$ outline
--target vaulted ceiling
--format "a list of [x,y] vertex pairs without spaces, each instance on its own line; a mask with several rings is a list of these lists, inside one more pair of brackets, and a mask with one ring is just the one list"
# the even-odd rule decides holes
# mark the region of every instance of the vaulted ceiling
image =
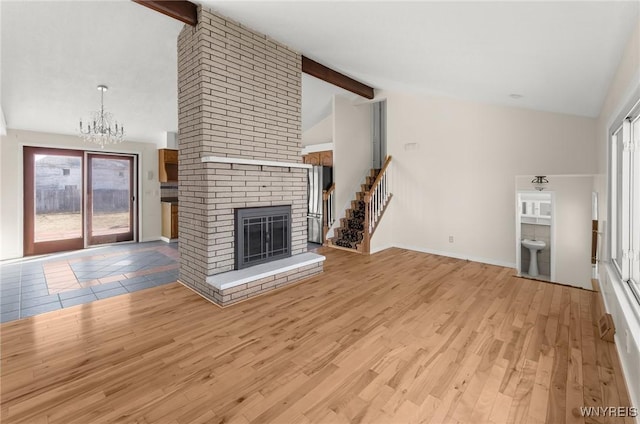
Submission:
[[[303,54],[377,88],[444,95],[476,101],[594,117],[598,115],[610,81],[639,15],[638,1],[596,2],[276,2],[269,1],[249,2],[203,0],[199,2],[294,48]],[[9,128],[74,134],[78,120],[99,106],[98,84],[109,85],[104,106],[123,122],[131,140],[162,142],[165,131],[177,131],[176,38],[183,24],[129,1],[0,2],[0,6],[1,40],[1,105]],[[310,126],[309,110],[322,110],[332,90],[306,77],[303,92],[306,127]],[[517,100],[511,94],[523,95]]]

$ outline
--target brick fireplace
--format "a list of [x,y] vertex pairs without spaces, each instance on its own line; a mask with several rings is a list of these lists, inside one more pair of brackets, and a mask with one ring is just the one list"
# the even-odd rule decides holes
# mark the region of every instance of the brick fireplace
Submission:
[[[180,266],[179,281],[215,303],[224,306],[322,272],[323,257],[307,252],[306,190],[307,166],[301,163],[301,58],[299,54],[265,36],[201,7],[199,11],[199,24],[195,27],[185,26],[178,38],[179,156],[179,188]],[[290,208],[290,257],[236,270],[235,217],[238,209],[279,206]]]

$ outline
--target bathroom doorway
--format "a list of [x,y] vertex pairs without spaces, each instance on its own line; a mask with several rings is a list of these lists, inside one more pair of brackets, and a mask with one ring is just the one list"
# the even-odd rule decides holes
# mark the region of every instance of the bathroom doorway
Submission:
[[530,191],[518,191],[516,197],[516,260],[518,276],[546,281],[555,281],[555,233],[554,229],[555,219],[555,192]]

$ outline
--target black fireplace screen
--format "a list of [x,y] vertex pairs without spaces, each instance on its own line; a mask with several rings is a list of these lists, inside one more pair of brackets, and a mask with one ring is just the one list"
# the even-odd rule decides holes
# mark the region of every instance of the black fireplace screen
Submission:
[[235,254],[236,270],[259,264],[291,256],[291,206],[276,206],[274,207],[246,208],[235,210]]

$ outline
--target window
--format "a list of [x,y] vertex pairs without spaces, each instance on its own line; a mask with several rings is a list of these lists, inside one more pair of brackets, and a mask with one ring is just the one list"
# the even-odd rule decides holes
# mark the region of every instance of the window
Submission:
[[615,269],[623,281],[629,284],[636,297],[640,303],[640,266],[639,262],[640,248],[640,101],[630,111],[623,120],[613,127],[611,134],[610,155],[611,159],[610,174],[610,224],[610,249],[612,262]]

